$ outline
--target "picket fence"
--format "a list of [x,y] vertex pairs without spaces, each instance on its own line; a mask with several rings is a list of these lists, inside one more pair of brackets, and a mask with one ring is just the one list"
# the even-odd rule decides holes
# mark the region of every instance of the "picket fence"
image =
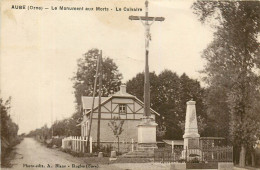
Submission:
[[[137,142],[134,141],[134,139],[125,139],[127,140],[123,140],[119,141],[119,149],[121,153],[126,153],[131,151],[132,152],[137,149]],[[115,151],[118,151],[118,141],[116,140],[109,142],[101,142],[101,144],[107,146],[111,146],[111,149]]]
[[[60,146],[64,149],[68,149],[76,152],[80,152],[87,153],[87,152],[92,153],[93,149],[96,145],[98,143],[94,142],[93,141],[91,136],[89,142],[89,149],[85,148],[87,147],[87,137],[75,136],[71,136],[62,139],[62,146]],[[119,142],[120,148],[120,152],[124,153],[136,150],[137,148],[137,142],[136,142],[132,139],[128,139],[130,140],[123,140]],[[110,142],[101,142],[101,145],[106,146],[110,146],[112,150],[118,151],[118,145],[117,141],[112,141]]]
[[[62,140],[62,148],[65,149],[69,149],[76,152],[87,152],[87,137],[75,136],[69,136],[71,137],[67,137],[63,139]],[[92,137],[90,137],[89,142],[89,153],[92,153]]]

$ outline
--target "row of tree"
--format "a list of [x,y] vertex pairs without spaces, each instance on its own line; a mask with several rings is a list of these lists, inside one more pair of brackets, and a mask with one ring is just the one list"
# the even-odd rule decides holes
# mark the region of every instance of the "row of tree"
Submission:
[[11,98],[5,101],[1,98],[0,99],[0,108],[1,118],[1,122],[0,126],[1,132],[0,137],[1,135],[1,162],[2,162],[1,166],[8,166],[8,162],[6,162],[6,159],[9,152],[12,147],[20,142],[21,139],[19,137],[17,133],[18,133],[19,128],[17,124],[13,122],[11,118],[9,113],[10,107]]
[[254,165],[254,146],[260,136],[260,118],[259,111],[260,107],[259,92],[259,77],[260,59],[260,46],[259,42],[260,20],[260,3],[256,1],[196,1],[193,5],[194,12],[202,23],[211,25],[215,31],[213,40],[204,51],[202,56],[207,62],[204,69],[205,79],[209,86],[206,100],[208,109],[208,113],[212,113],[212,119],[216,121],[216,130],[222,133],[229,133],[233,145],[239,150],[240,154],[239,161],[241,167],[245,166],[246,153],[251,153],[252,163]]
[[38,128],[29,132],[27,135],[29,137],[37,137],[42,140],[46,140],[51,138],[53,136],[80,136],[81,131],[81,127],[76,125],[80,124],[79,123],[79,119],[81,118],[81,113],[79,112],[75,112],[71,117],[61,120],[57,120],[50,126],[52,127],[47,127],[47,125],[46,124],[40,128]]

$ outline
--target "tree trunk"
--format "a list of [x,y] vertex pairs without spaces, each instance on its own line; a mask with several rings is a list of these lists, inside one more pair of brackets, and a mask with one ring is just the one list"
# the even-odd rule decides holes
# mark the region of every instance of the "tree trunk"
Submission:
[[119,136],[117,137],[118,139],[118,155],[119,153]]
[[241,148],[239,162],[239,166],[241,167],[245,167],[245,163],[246,149],[244,145],[242,143]]
[[255,167],[255,154],[253,150],[251,153],[251,166],[254,167]]

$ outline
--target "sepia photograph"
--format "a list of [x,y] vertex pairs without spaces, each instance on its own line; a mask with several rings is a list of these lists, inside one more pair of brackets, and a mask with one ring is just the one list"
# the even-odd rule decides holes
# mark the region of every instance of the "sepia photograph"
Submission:
[[1,169],[26,170],[58,170],[89,169],[112,170],[197,170],[201,169],[220,170],[260,170],[260,1],[180,0],[11,0],[1,0],[0,7],[0,65],[1,151]]

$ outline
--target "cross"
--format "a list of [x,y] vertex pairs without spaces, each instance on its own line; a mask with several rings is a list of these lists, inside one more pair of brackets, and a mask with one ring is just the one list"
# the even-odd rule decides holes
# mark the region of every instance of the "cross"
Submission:
[[149,41],[151,41],[150,26],[156,21],[163,21],[166,19],[162,17],[152,17],[148,16],[148,0],[146,0],[145,3],[145,16],[129,16],[129,19],[132,20],[137,20],[141,21],[145,28],[145,72],[144,91],[144,115],[146,118],[150,118],[151,115],[150,110],[150,90],[149,71],[148,59],[149,53]]

